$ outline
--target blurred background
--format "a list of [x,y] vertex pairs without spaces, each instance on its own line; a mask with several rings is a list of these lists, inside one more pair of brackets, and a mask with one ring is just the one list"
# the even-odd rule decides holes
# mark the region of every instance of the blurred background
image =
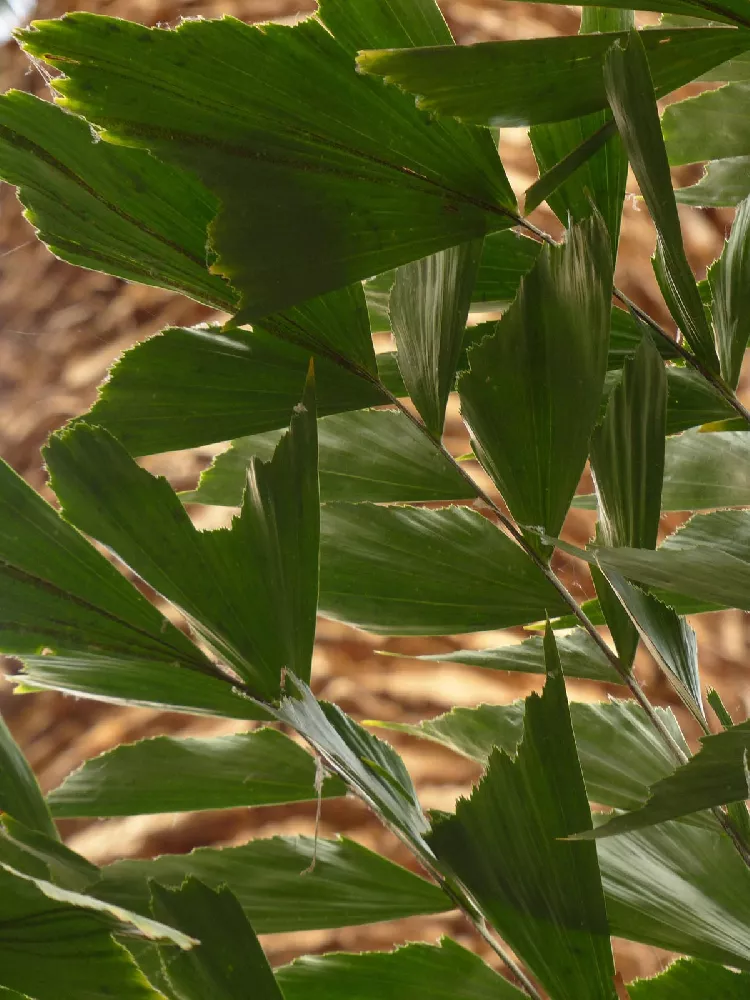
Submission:
[[[177,295],[79,269],[53,258],[24,220],[13,188],[0,187],[0,455],[47,496],[39,451],[50,432],[88,408],[112,363],[125,348],[169,325],[190,325],[216,317],[209,310]],[[385,639],[320,620],[314,666],[316,692],[361,719],[412,721],[436,715],[455,705],[510,702],[541,686],[523,675],[409,660],[408,655],[518,642],[520,631],[436,639]],[[12,696],[10,684],[0,682],[0,709],[31,761],[46,792],[83,761],[116,744],[163,733],[214,735],[238,729],[239,723],[110,706],[51,694]],[[186,851],[196,846],[241,844],[252,836],[313,832],[315,805],[132,818],[102,822],[68,821],[63,829],[71,846],[99,864],[123,857]],[[49,19],[74,8],[127,18],[151,25],[176,23],[180,17],[229,13],[249,22],[280,18],[291,23],[313,7],[305,0],[107,0],[40,0],[32,16]],[[445,0],[440,4],[458,42],[574,34],[578,29],[581,8],[511,3],[500,0]],[[263,940],[274,964],[304,952],[382,948],[410,939],[434,940],[444,932],[485,954],[464,920],[450,915],[340,930],[269,936]],[[743,719],[750,713],[750,691],[745,672],[750,651],[750,617],[730,612],[696,617],[704,685],[716,685],[731,711]],[[427,808],[452,809],[457,796],[467,792],[479,773],[473,764],[437,747],[400,735],[392,740],[403,754]],[[668,327],[669,319],[657,292],[650,265],[655,240],[652,222],[635,197],[627,198],[616,281],[624,291]],[[331,799],[323,803],[321,835],[343,833],[407,865],[410,858],[356,801]],[[733,214],[727,210],[681,209],[688,254],[699,278],[719,252]],[[0,47],[1,91],[12,87],[49,98],[44,77],[10,41]],[[500,150],[515,191],[520,194],[537,176],[524,129],[503,131]],[[217,448],[159,456],[146,462],[151,470],[166,474],[177,489],[191,488]],[[617,941],[617,962],[625,979],[651,974],[670,961],[667,952]],[[691,740],[696,735],[644,650],[637,667],[651,700],[674,707]],[[564,556],[554,562],[577,597],[590,596],[588,576]],[[458,455],[469,447],[455,404],[451,407],[445,442]],[[565,536],[582,544],[591,535],[592,515],[582,511],[570,514]],[[598,700],[622,690],[571,680],[570,695],[576,700]],[[204,508],[196,514],[202,526],[215,527],[227,514],[218,508]],[[532,218],[555,234],[561,228],[544,206]],[[674,172],[679,186],[699,179],[701,168],[687,167]],[[14,673],[19,665],[7,660],[0,669]],[[673,515],[663,526],[670,531],[678,521]],[[379,648],[396,655],[379,657]]]

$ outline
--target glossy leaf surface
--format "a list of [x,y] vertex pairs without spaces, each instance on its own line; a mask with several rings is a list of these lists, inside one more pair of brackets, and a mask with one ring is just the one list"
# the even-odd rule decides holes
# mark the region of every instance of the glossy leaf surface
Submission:
[[[47,801],[55,817],[115,816],[255,806],[317,799],[315,762],[308,753],[281,733],[269,728],[258,731],[205,739],[160,737],[122,745],[85,763],[48,795]],[[345,795],[344,783],[334,778],[325,781],[320,794],[326,798]]]
[[733,971],[714,964],[693,960],[680,959],[668,967],[662,974],[647,980],[638,980],[629,984],[628,989],[632,1000],[701,1000],[709,996],[717,1000],[743,1000],[750,988],[750,975]]
[[709,270],[708,274],[712,295],[712,315],[722,375],[731,388],[736,388],[739,382],[743,361],[750,336],[750,322],[748,315],[750,306],[750,200],[744,200],[738,207],[729,237],[721,256]]
[[498,528],[471,508],[453,507],[440,510],[341,503],[324,505],[321,516],[321,572],[320,613],[376,633],[405,635],[442,634],[493,629],[533,621],[565,610],[561,597],[529,557]]
[[4,719],[0,716],[0,813],[6,813],[33,830],[38,831],[56,839],[58,835],[36,778],[31,767],[19,746],[14,739]]

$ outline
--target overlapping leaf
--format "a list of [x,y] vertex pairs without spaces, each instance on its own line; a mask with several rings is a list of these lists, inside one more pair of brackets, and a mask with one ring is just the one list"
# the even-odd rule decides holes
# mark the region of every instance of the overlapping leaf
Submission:
[[[363,71],[380,75],[419,97],[418,106],[424,109],[475,123],[511,127],[561,121],[606,109],[607,101],[601,70],[605,53],[616,39],[626,40],[626,32],[502,42],[483,42],[471,46],[371,51],[360,54],[358,62]],[[750,47],[750,33],[744,30],[730,31],[718,27],[669,30],[654,29],[642,33],[657,96],[662,96]]]
[[501,628],[534,621],[566,610],[559,593],[525,553],[486,518],[471,509],[456,506],[440,510],[338,503],[325,505],[321,515],[321,613],[377,633],[406,635],[445,634]]
[[[543,675],[546,671],[542,638],[534,636],[519,643],[511,643],[495,648],[471,649],[461,649],[448,653],[418,656],[414,658],[426,662],[453,662],[499,670],[516,671]],[[562,669],[565,676],[582,678],[613,684],[621,684],[622,680],[612,667],[597,645],[584,630],[580,628],[569,635],[557,637],[557,643]]]
[[[309,364],[310,351],[259,330],[252,332],[211,327],[186,329],[171,328],[128,351],[115,366],[87,420],[112,432],[133,454],[140,455],[185,448],[286,427],[293,409],[302,396]],[[315,359],[317,409],[320,416],[387,403],[387,398],[371,383],[322,356]]]
[[[437,448],[433,446],[404,414],[396,411],[364,410],[321,418],[318,424],[320,493],[321,502],[338,501],[404,502],[472,499],[476,492]],[[270,432],[234,441],[229,450],[220,454],[202,475],[197,489],[180,497],[185,502],[238,506],[241,502],[251,457],[268,460],[282,432]]]
[[646,36],[632,30],[624,43],[616,42],[605,56],[603,77],[608,99],[621,137],[640,189],[657,230],[657,242],[654,264],[656,277],[671,313],[695,353],[708,368],[718,369],[718,362],[712,336],[693,274],[686,258],[656,102],[658,82],[650,71],[644,41]]
[[261,946],[237,899],[227,887],[213,890],[194,878],[188,878],[181,886],[171,890],[152,883],[152,905],[155,915],[179,928],[201,943],[186,953],[160,948],[167,978],[182,1000],[245,1000],[251,983],[253,996],[259,1000],[284,1000]]
[[28,827],[5,814],[0,827],[0,853],[4,862],[28,875],[52,881],[63,888],[78,892],[85,891],[99,876],[99,869],[85,858],[62,843],[56,834],[53,836]]
[[[75,13],[59,21],[39,22],[22,37],[26,50],[62,69],[67,79],[54,82],[67,107],[105,129],[103,137],[152,150],[160,159],[193,169],[222,204],[210,231],[217,259],[213,269],[227,277],[242,296],[240,316],[246,322],[511,224],[515,200],[489,135],[470,131],[453,121],[434,121],[417,109],[411,99],[355,72],[353,46],[366,47],[369,38],[384,41],[382,16],[370,24],[364,19],[373,4],[356,8],[361,20],[353,33],[350,19],[340,44],[317,18],[290,27],[270,24],[254,28],[231,18],[209,21],[185,21],[175,29],[151,29],[110,18]],[[403,44],[405,34],[400,27],[393,39]]]
[[216,199],[194,178],[176,167],[159,162],[145,151],[96,142],[85,121],[29,94],[12,91],[0,97],[0,178],[19,187],[19,196],[28,218],[53,253],[69,262],[131,280],[176,290],[214,307],[233,312],[237,300],[233,289],[218,275],[209,274],[206,245],[208,227],[217,209]]
[[750,100],[750,82],[736,82],[671,105],[663,114],[662,126],[669,162],[674,165],[750,155],[750,128],[747,123],[746,111]]
[[679,203],[696,206],[733,207],[750,195],[750,156],[739,156],[716,161],[712,161],[706,164],[703,177],[695,184],[681,188],[675,192],[676,199]]
[[213,888],[226,884],[233,891],[257,933],[272,933],[349,926],[449,910],[453,904],[439,888],[349,840],[328,840],[309,837],[278,837],[266,840],[255,840],[241,847],[221,849],[202,848],[185,855],[164,855],[151,861],[124,861],[102,868],[102,881],[92,889],[97,895],[140,912],[149,912],[149,879],[169,887],[180,886],[186,877],[193,876]]
[[455,816],[436,823],[429,840],[441,862],[448,865],[477,900],[488,919],[551,994],[561,1000],[615,999],[614,972],[607,917],[594,845],[560,840],[577,824],[590,825],[591,820],[567,706],[564,683],[557,658],[553,634],[549,629],[545,638],[549,675],[543,696],[531,695],[526,704],[523,740],[513,761],[501,750],[493,750],[485,775],[468,800],[459,800]]
[[276,977],[287,1000],[366,1000],[382,1000],[383,994],[407,995],[414,1000],[521,1000],[522,994],[475,955],[448,938],[442,938],[439,945],[413,943],[392,952],[337,953],[321,956],[305,956],[277,970]]
[[472,446],[500,490],[514,518],[522,526],[556,537],[562,525],[588,455],[590,435],[597,417],[607,364],[612,273],[607,232],[598,216],[570,230],[565,244],[559,248],[545,247],[532,271],[523,279],[518,296],[493,333],[469,352],[470,369],[457,380],[463,415],[472,435]]
[[745,200],[739,205],[729,238],[720,257],[707,272],[712,292],[712,313],[717,347],[722,375],[731,388],[736,388],[739,381],[744,357],[750,335],[750,323],[748,316],[750,303],[750,200]]
[[55,817],[113,816],[264,805],[333,797],[345,794],[345,786],[338,779],[328,778],[316,789],[316,766],[311,756],[285,736],[271,728],[255,732],[204,739],[160,737],[118,747],[85,763],[48,795],[47,802]]
[[[674,760],[641,708],[633,702],[613,699],[606,703],[570,703],[570,712],[577,749],[588,796],[593,802],[619,809],[637,808],[646,801],[650,786],[673,772]],[[509,754],[514,754],[523,736],[524,703],[519,701],[508,705],[482,705],[474,709],[456,708],[442,716],[414,725],[383,724],[439,743],[485,765],[496,746]],[[670,710],[656,709],[665,726],[680,745],[687,748],[677,722]]]
[[33,830],[37,830],[56,839],[58,834],[32,769],[25,756],[16,742],[2,717],[0,715],[0,813],[6,813]]
[[143,471],[109,433],[82,423],[52,440],[45,452],[53,483],[67,518],[112,549],[130,567],[185,614],[202,638],[249,686],[251,692],[260,697],[278,697],[282,668],[294,669],[301,677],[309,678],[317,602],[319,506],[316,462],[317,450],[314,390],[311,382],[292,420],[290,432],[281,440],[270,463],[252,462],[242,512],[228,529],[199,533],[168,483]]
[[717,511],[712,513],[696,515],[681,529],[667,538],[656,552],[630,549],[601,549],[597,557],[603,568],[616,570],[626,576],[662,589],[714,604],[750,610],[750,511]]

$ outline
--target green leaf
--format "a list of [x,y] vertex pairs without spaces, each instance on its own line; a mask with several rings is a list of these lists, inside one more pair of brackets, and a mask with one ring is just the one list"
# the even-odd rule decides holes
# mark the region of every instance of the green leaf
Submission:
[[522,1000],[522,994],[475,955],[445,936],[437,945],[412,943],[391,952],[337,953],[320,956],[304,956],[277,970],[276,977],[286,1000],[382,1000],[384,996],[408,996],[413,1000]]
[[120,861],[102,869],[102,880],[94,889],[98,896],[147,912],[149,904],[149,879],[169,887],[180,886],[186,877],[193,876],[213,888],[226,884],[239,900],[244,911],[258,934],[297,931],[357,925],[449,910],[453,904],[439,888],[347,839],[329,840],[304,837],[277,837],[266,840],[255,840],[241,847],[220,849],[202,848],[185,855],[165,855],[150,861]]
[[667,422],[667,434],[672,435],[695,426],[734,418],[736,413],[708,381],[696,371],[687,368],[669,367],[667,371],[668,395]]
[[458,506],[437,510],[419,508],[337,503],[324,506],[321,516],[321,613],[376,633],[405,635],[448,634],[503,628],[533,621],[566,610],[560,595],[528,556],[499,529],[476,511]]
[[0,813],[8,813],[30,829],[39,831],[54,839],[60,839],[31,766],[13,737],[1,715],[0,717]]
[[685,764],[653,786],[647,803],[637,810],[614,817],[597,829],[581,836],[608,837],[686,816],[693,813],[734,802],[743,802],[750,797],[750,774],[748,768],[748,751],[750,747],[750,723],[746,722],[717,734],[701,736],[701,749]]
[[[622,369],[625,360],[632,357],[638,348],[643,338],[644,330],[643,326],[636,316],[629,311],[618,307],[613,307],[611,312],[608,363],[608,370]],[[658,340],[652,340],[661,357],[665,360],[676,360],[680,357],[671,342],[659,336]],[[667,368],[668,380],[671,372],[678,369]]]
[[[196,446],[287,427],[292,411],[302,396],[311,352],[259,330],[251,331],[210,327],[191,329],[171,328],[126,352],[114,367],[86,420],[110,431],[134,454],[141,455]],[[315,357],[317,412],[323,415],[384,404],[389,400],[376,386],[326,358]]]
[[[278,698],[281,668],[296,669],[302,677],[309,678],[317,602],[319,509],[316,460],[317,455],[314,384],[311,380],[294,415],[289,433],[281,440],[269,464],[253,460],[242,511],[229,528],[203,532],[196,530],[168,482],[141,469],[108,432],[80,423],[52,439],[45,452],[52,483],[68,519],[107,546],[164,597],[181,610],[207,645],[245,680],[256,697]],[[252,608],[248,607],[247,594],[252,594]]]
[[597,842],[597,847],[611,931],[616,936],[743,969],[750,970],[750,874],[729,840],[717,827],[706,829],[680,821],[673,822]]
[[190,706],[202,712],[237,713],[239,718],[258,718],[257,709],[216,675],[216,667],[91,545],[5,464],[0,463],[0,650],[22,658],[27,672],[18,679],[75,693],[130,698],[149,705]]
[[[405,502],[473,499],[475,491],[446,458],[403,413],[397,411],[363,410],[321,418],[318,424],[320,495],[322,502],[337,501]],[[254,456],[267,461],[282,432],[274,431],[234,441],[230,449],[220,454],[202,475],[197,490],[180,495],[183,502],[238,506],[241,502],[250,461]]]
[[676,199],[679,203],[697,206],[733,207],[750,195],[750,156],[738,156],[708,163],[705,167],[703,177],[697,183],[680,189],[675,192]]
[[653,586],[711,603],[750,610],[750,511],[733,510],[696,515],[682,528],[667,538],[656,552],[630,549],[601,549],[596,556],[604,571],[615,570],[631,578]]
[[651,594],[646,593],[631,584],[617,572],[600,560],[600,567],[648,649],[690,711],[700,720],[704,717],[698,666],[698,653],[695,633],[686,620]]
[[439,439],[442,433],[448,396],[453,386],[481,250],[481,240],[455,246],[427,258],[404,265],[396,271],[389,307],[391,326],[398,350],[399,367],[412,400],[432,435]]
[[[747,24],[750,18],[746,0],[731,0],[727,3],[717,3],[710,0],[659,0],[639,0],[636,9],[665,12],[665,16],[659,21],[663,26],[680,27],[700,23],[699,19],[709,19],[713,21],[737,24]],[[605,4],[597,0],[587,0],[583,7],[583,14],[587,13],[587,6],[621,9],[628,7],[627,0],[606,0]],[[565,0],[545,0],[543,1],[563,5]],[[530,2],[541,2],[541,0],[530,0]],[[671,15],[689,15],[677,17]]]
[[615,42],[605,58],[603,76],[609,102],[636,179],[657,230],[657,243],[654,261],[654,270],[663,295],[672,315],[697,357],[710,369],[717,370],[718,364],[713,339],[693,273],[686,258],[656,102],[658,83],[650,75],[648,58],[641,34],[633,30],[623,43]]
[[720,160],[731,157],[747,156],[750,152],[750,127],[747,123],[747,108],[750,101],[750,82],[737,82],[673,104],[665,110],[662,120],[663,135],[670,164],[675,165],[707,160]]
[[174,166],[161,163],[146,152],[95,141],[87,122],[29,94],[11,91],[0,98],[0,178],[16,186],[27,217],[54,254],[71,263],[134,281],[175,290],[216,308],[232,311],[237,303],[234,291],[220,276],[209,273],[206,251],[207,229],[217,209],[216,198],[193,177]]
[[226,886],[213,890],[194,878],[188,878],[180,887],[170,890],[155,883],[151,884],[152,906],[156,916],[176,926],[201,943],[188,952],[171,953],[165,948],[160,948],[168,979],[182,1000],[246,1000],[250,983],[254,1000],[284,1000],[261,946],[237,899]]
[[[533,126],[529,134],[540,173],[540,180],[526,192],[524,211],[527,215],[545,199],[563,224],[568,226],[570,221],[579,222],[590,216],[595,208],[601,215],[611,239],[612,260],[616,260],[628,168],[627,158],[609,112],[599,111],[590,115],[550,124]],[[634,26],[633,10],[610,10],[600,7],[582,9],[580,34],[613,31],[626,31]]]
[[[311,18],[292,27],[270,24],[254,27],[236,20],[186,21],[175,29],[152,29],[110,18],[75,13],[57,21],[39,22],[22,36],[26,50],[62,69],[67,78],[54,82],[67,107],[103,128],[105,139],[150,149],[159,159],[192,169],[222,203],[209,235],[218,257],[213,267],[241,292],[240,322],[249,321],[513,223],[515,201],[490,136],[449,121],[435,121],[418,110],[410,98],[356,73],[349,35],[339,44],[320,20]],[[361,24],[357,48],[379,36],[379,26]]]
[[526,704],[523,739],[514,761],[500,750],[493,750],[485,775],[468,800],[459,800],[454,817],[436,823],[429,840],[439,859],[450,867],[476,899],[489,920],[550,993],[560,1000],[615,999],[614,970],[606,913],[594,844],[561,841],[577,823],[589,827],[591,820],[568,710],[564,683],[552,631],[548,628],[544,641],[549,673],[543,696],[531,695]]
[[361,727],[335,705],[318,702],[308,687],[292,675],[287,675],[293,693],[282,700],[275,714],[277,719],[288,724],[314,748],[320,759],[347,782],[388,825],[399,830],[419,852],[429,855],[423,837],[429,826],[420,806],[411,778],[401,758],[393,748]]
[[477,275],[471,297],[473,309],[481,311],[488,303],[503,304],[511,302],[515,297],[521,280],[532,268],[542,248],[542,244],[534,240],[521,235],[514,231],[503,231],[490,234],[485,237]]
[[[721,507],[750,506],[750,433],[738,431],[703,433],[695,429],[666,440],[664,481],[661,497],[661,511],[699,510]],[[583,509],[594,509],[596,502],[593,495],[575,497],[572,506]]]
[[[452,662],[498,670],[517,671],[543,675],[546,671],[542,638],[535,636],[520,643],[512,643],[495,648],[465,649],[443,654],[421,655],[412,658],[426,662]],[[584,630],[579,628],[570,635],[557,637],[557,645],[563,671],[566,677],[575,677],[599,681],[610,684],[623,684],[622,679],[614,670],[597,645]]]
[[645,332],[633,359],[625,361],[622,379],[610,395],[604,420],[594,431],[591,441],[591,460],[600,511],[600,521],[603,538],[609,546],[630,546],[636,548],[655,548],[659,524],[664,461],[667,397],[667,381],[663,362],[648,333]]
[[0,997],[11,1000],[29,993],[37,1000],[79,1000],[83,997],[102,998],[113,996],[127,1000],[162,1000],[162,995],[152,988],[126,949],[111,937],[111,927],[88,909],[50,899],[35,883],[22,879],[2,865],[0,874]]
[[364,44],[415,46],[453,43],[452,35],[435,0],[390,0],[386,5],[376,0],[319,0],[318,11],[326,26],[341,43],[352,49],[358,49]]
[[750,302],[750,200],[745,200],[738,207],[729,238],[720,257],[709,269],[708,274],[712,295],[712,313],[722,376],[733,390],[738,385],[745,353],[750,335],[750,323],[748,319]]
[[[632,701],[612,699],[606,702],[569,704],[576,744],[588,797],[599,804],[621,809],[637,808],[645,802],[651,785],[670,774],[674,767],[674,759],[641,708]],[[438,743],[486,766],[494,747],[514,755],[523,736],[524,702],[517,701],[508,705],[481,705],[474,709],[456,708],[442,716],[413,725],[382,724]],[[656,708],[656,713],[678,743],[688,749],[672,710]]]
[[[363,71],[385,77],[388,82],[419,95],[419,108],[444,115],[453,115],[466,122],[509,127],[557,122],[604,110],[608,103],[601,72],[605,54],[616,39],[627,40],[625,31],[569,37],[556,37],[504,42],[485,42],[468,46],[443,46],[417,49],[377,50],[360,53],[357,63]],[[642,33],[657,94],[659,98],[750,47],[750,33],[719,28],[686,28],[668,31],[653,28]]]
[[586,462],[591,432],[597,417],[606,372],[612,278],[608,236],[599,216],[571,229],[562,248],[544,247],[533,270],[523,279],[517,298],[498,325],[495,333],[469,351],[470,369],[458,379],[462,413],[471,433],[473,448],[498,487],[513,516],[521,526],[557,537]]
[[[30,828],[7,815],[2,817],[1,833],[5,847],[9,844],[44,864],[45,877],[51,877],[59,886],[76,891],[82,891],[99,878],[99,869],[85,858],[61,843],[56,834],[53,838],[42,832]],[[34,875],[33,870],[23,867],[24,873]]]
[[267,713],[254,701],[241,693],[232,683],[196,669],[185,669],[184,665],[157,660],[134,659],[126,656],[110,657],[98,655],[77,654],[69,656],[59,655],[23,656],[24,672],[10,678],[19,693],[41,690],[55,690],[69,695],[113,703],[200,715],[212,715],[244,720],[268,719]]
[[377,369],[365,297],[361,281],[343,288],[338,289],[281,312],[265,317],[255,326],[273,335],[301,347],[317,356],[327,357],[355,371],[377,376]]
[[186,950],[196,942],[184,934],[152,919],[140,916],[92,897],[70,892],[44,880],[31,878],[0,862],[0,985],[27,991],[38,1000],[79,1000],[83,997],[102,998],[116,996],[125,1000],[159,1000],[162,995],[152,988],[135,964],[126,949],[113,940],[112,933],[125,933],[153,940],[165,940]]
[[[315,763],[308,753],[279,732],[266,728],[259,731],[205,739],[158,737],[120,746],[85,763],[48,795],[47,801],[55,817],[85,817],[119,816],[265,805],[317,799]],[[326,779],[319,794],[325,798],[344,795],[346,790],[338,779]]]
[[661,974],[651,979],[638,980],[629,984],[628,989],[631,1000],[703,1000],[709,996],[714,1000],[744,1000],[750,989],[750,975],[705,962],[684,959],[680,959],[671,965]]

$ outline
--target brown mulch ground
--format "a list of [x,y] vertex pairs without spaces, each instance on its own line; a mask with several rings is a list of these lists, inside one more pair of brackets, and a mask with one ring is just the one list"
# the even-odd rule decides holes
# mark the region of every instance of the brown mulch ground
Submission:
[[[23,219],[12,188],[2,187],[0,201],[0,453],[38,489],[45,483],[38,450],[50,432],[88,407],[110,364],[125,348],[169,325],[189,325],[209,318],[209,311],[179,296],[77,269],[52,258]],[[453,705],[511,701],[540,686],[522,677],[448,665],[428,666],[404,659],[378,657],[376,648],[405,653],[444,651],[468,643],[491,645],[518,638],[505,632],[453,640],[383,640],[322,620],[314,667],[317,691],[357,717],[409,721],[437,714]],[[31,759],[45,789],[53,787],[81,761],[117,743],[160,733],[218,734],[237,725],[46,695],[13,698],[6,684],[0,690],[0,708]],[[98,863],[125,856],[146,856],[208,844],[232,844],[278,832],[313,832],[314,806],[136,818],[99,823],[67,823],[68,843]],[[573,9],[474,0],[442,3],[456,37],[463,42],[576,32],[579,14]],[[238,0],[174,3],[145,0],[93,0],[79,4],[42,0],[35,16],[55,17],[72,8],[119,15],[150,24],[175,22],[179,16],[230,13],[249,21],[292,16],[310,7],[291,0]],[[699,617],[695,622],[702,645],[704,682],[716,685],[739,716],[750,713],[749,689],[744,676],[750,644],[749,621],[738,612]],[[444,917],[336,931],[274,936],[265,941],[276,963],[302,951],[382,947],[411,938],[432,939],[446,931],[469,944],[472,936],[459,918]],[[449,809],[476,777],[476,769],[467,761],[404,738],[393,740],[404,754],[426,806]],[[652,313],[667,321],[648,265],[655,238],[647,213],[630,200],[626,206],[618,284]],[[407,864],[404,853],[356,802],[325,802],[321,830],[326,835],[342,832]],[[688,210],[683,216],[690,257],[700,275],[720,250],[729,214]],[[0,50],[2,90],[13,87],[45,95],[44,81],[11,44]],[[514,188],[520,192],[536,177],[524,134],[513,131],[503,134],[503,153]],[[176,488],[190,488],[210,454],[205,450],[166,456],[149,465],[169,475]],[[618,959],[625,978],[650,973],[666,961],[663,952],[618,942]],[[673,705],[673,697],[644,653],[640,668],[650,697]],[[572,515],[567,529],[572,540],[585,541],[590,528],[589,514]],[[572,681],[571,692],[576,699],[600,699],[605,693],[599,685]],[[449,428],[450,444],[464,451],[459,417],[454,412]],[[572,587],[582,589],[574,567],[563,558],[559,564]],[[557,228],[549,213],[542,209],[535,217],[549,229]]]

